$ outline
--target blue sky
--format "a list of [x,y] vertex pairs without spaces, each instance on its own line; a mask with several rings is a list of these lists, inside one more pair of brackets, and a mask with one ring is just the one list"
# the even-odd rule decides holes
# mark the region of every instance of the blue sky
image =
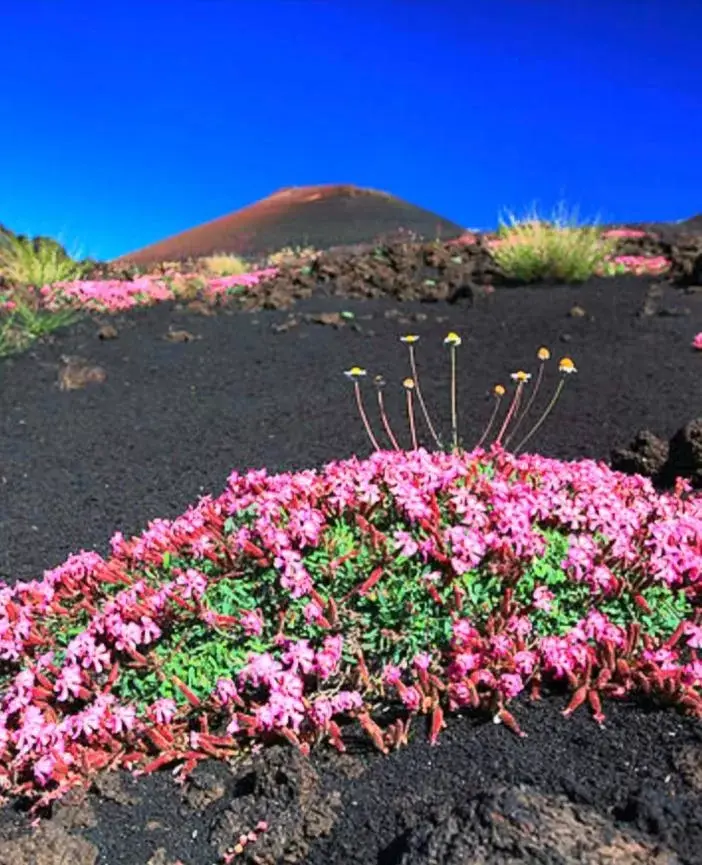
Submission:
[[586,220],[599,216],[607,221],[678,220],[702,211],[702,66],[699,61],[702,4],[687,0],[246,0],[25,0],[3,3],[0,53],[4,70],[0,101],[0,222],[17,232],[55,236],[84,255],[112,258],[237,209],[285,186],[339,182],[384,189],[468,227],[491,228],[505,207],[523,214],[535,201],[544,213],[563,200]]

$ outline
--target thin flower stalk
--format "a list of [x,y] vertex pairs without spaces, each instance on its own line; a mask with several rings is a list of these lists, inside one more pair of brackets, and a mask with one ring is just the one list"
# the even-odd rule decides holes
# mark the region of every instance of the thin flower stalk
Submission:
[[388,420],[384,405],[383,395],[382,391],[385,385],[385,382],[382,376],[378,375],[374,379],[374,383],[376,386],[379,409],[382,421],[386,432],[395,450],[399,451],[400,447],[393,433]]
[[487,437],[494,421],[497,415],[502,398],[505,393],[505,388],[500,383],[494,387],[493,393],[496,397],[495,406],[489,421],[479,441],[475,446],[475,449],[480,448]]
[[454,332],[450,332],[445,339],[444,343],[450,346],[451,362],[451,406],[452,428],[453,444],[454,450],[458,450],[457,410],[456,389],[456,348],[460,345],[462,340],[459,335]]
[[442,450],[443,446],[430,420],[424,401],[419,384],[414,353],[414,343],[419,340],[419,336],[411,334],[400,337],[401,341],[408,345],[410,357],[410,363],[414,385],[427,425],[433,438],[438,448]]
[[358,379],[366,375],[366,370],[359,367],[353,367],[349,370],[345,371],[345,375],[353,380],[356,398],[359,411],[367,433],[370,439],[372,444],[377,451],[382,450],[374,436],[363,405]]
[[509,443],[515,435],[517,430],[528,413],[533,403],[540,386],[543,376],[545,361],[550,358],[550,352],[546,347],[540,347],[537,353],[537,357],[541,362],[535,385],[529,400],[524,409],[515,420],[514,426],[505,440],[505,447],[508,447]]
[[[548,348],[542,347],[536,352],[541,364],[534,389],[524,409],[520,411],[524,385],[531,379],[531,374],[521,370],[510,375],[517,385],[510,407],[493,444],[506,448],[520,425],[530,410],[542,381],[545,363],[551,357]],[[457,417],[456,380],[456,365],[455,350],[461,343],[461,337],[451,331],[443,341],[451,348],[451,402],[453,449],[455,453],[460,453]],[[407,410],[412,450],[419,448],[412,391],[416,390],[423,406],[416,378],[408,377],[403,382],[406,392]],[[373,433],[362,401],[358,379],[366,375],[366,370],[354,367],[344,373],[354,381],[358,408],[368,436],[376,452],[382,449]],[[383,377],[379,375],[374,377],[380,414],[384,429],[395,451],[403,450],[392,430],[385,408],[382,391],[385,385]],[[532,429],[521,441],[514,452],[518,453],[541,426],[555,404],[564,385],[562,377],[547,408]],[[492,428],[498,414],[505,388],[499,384],[492,389],[496,399],[493,411],[486,427],[475,448],[482,447]],[[571,359],[566,357],[560,360],[559,371],[565,375],[577,371]],[[414,335],[400,337],[409,346],[411,363],[414,369],[413,343],[420,338]],[[503,439],[513,417],[517,421],[502,445]],[[424,408],[425,418],[433,431],[428,415]],[[443,451],[439,437],[434,434],[435,440]]]
[[495,445],[500,445],[505,431],[519,403],[524,384],[531,378],[531,374],[521,370],[511,374],[511,378],[517,382],[517,386],[515,392],[512,402],[499,433],[495,441]]
[[413,448],[414,450],[418,450],[418,444],[415,425],[413,408],[412,393],[415,388],[415,381],[411,378],[407,377],[403,382],[407,396],[407,406],[408,418]]
[[542,416],[530,432],[519,444],[515,449],[514,453],[517,454],[520,450],[539,428],[550,412],[558,398],[563,388],[566,376],[576,372],[577,370],[572,360],[567,357],[563,357],[559,364],[559,370],[563,375],[552,398]]

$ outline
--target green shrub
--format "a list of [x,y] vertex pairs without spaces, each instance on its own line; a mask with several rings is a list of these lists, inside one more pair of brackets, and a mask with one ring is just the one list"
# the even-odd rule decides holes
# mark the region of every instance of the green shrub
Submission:
[[31,238],[0,232],[0,277],[13,284],[34,286],[39,288],[45,285],[79,278],[85,271],[85,263],[74,260],[57,241],[43,237]]
[[219,253],[202,259],[202,261],[208,271],[216,276],[224,277],[246,273],[251,270],[251,266],[243,259],[233,254]]
[[580,226],[559,207],[550,220],[541,219],[534,211],[521,221],[508,213],[509,225],[501,219],[498,239],[492,243],[492,255],[506,274],[522,282],[529,283],[538,281],[581,282],[592,276],[598,268],[604,267],[607,259],[616,249],[616,240],[603,238],[601,230],[596,224],[589,226]]

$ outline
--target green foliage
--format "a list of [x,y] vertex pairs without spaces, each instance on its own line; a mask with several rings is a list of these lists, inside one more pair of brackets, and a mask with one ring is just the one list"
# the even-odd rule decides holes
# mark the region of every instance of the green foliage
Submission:
[[498,233],[499,243],[492,248],[492,255],[500,266],[508,275],[525,283],[548,280],[567,283],[584,281],[593,275],[599,267],[605,267],[608,258],[616,249],[616,240],[603,238],[599,226],[578,226],[574,217],[569,217],[561,206],[550,220],[541,219],[535,212],[520,220],[509,214],[509,226],[501,218]]
[[92,267],[92,263],[75,261],[60,243],[50,238],[38,237],[32,239],[2,231],[0,235],[0,275],[10,282],[18,285],[40,287],[57,282],[78,279],[86,270],[86,266]]
[[243,259],[233,254],[221,253],[201,259],[208,272],[216,276],[221,277],[244,274],[251,270],[251,266]]
[[95,265],[92,261],[80,262],[70,257],[62,245],[53,239],[44,237],[29,238],[22,235],[16,235],[6,229],[0,228],[0,282],[8,283],[8,288],[0,294],[0,302],[12,301],[15,305],[0,319],[0,356],[4,356],[23,350],[35,340],[59,328],[74,323],[82,314],[76,310],[66,309],[51,311],[43,307],[38,290],[46,285],[80,278]]
[[15,299],[16,306],[0,320],[0,357],[7,356],[24,350],[35,340],[62,327],[68,326],[82,317],[81,313],[76,310],[67,309],[52,311],[41,309],[36,301],[28,301],[19,302]]

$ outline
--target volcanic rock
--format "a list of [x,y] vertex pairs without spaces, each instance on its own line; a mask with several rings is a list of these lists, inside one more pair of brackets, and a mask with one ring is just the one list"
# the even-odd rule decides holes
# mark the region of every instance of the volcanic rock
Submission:
[[667,462],[669,454],[669,446],[667,442],[648,430],[639,430],[628,447],[620,447],[613,449],[610,461],[613,470],[629,474],[637,474],[650,478],[657,478]]
[[672,246],[670,257],[672,264],[670,275],[671,280],[678,286],[702,286],[702,235],[697,235],[681,235]]
[[676,432],[668,442],[648,430],[640,430],[627,447],[619,447],[612,450],[609,464],[613,470],[629,474],[638,474],[650,479],[657,488],[669,489],[673,487],[677,478],[682,478],[690,481],[694,489],[702,489],[702,417],[690,421]]

